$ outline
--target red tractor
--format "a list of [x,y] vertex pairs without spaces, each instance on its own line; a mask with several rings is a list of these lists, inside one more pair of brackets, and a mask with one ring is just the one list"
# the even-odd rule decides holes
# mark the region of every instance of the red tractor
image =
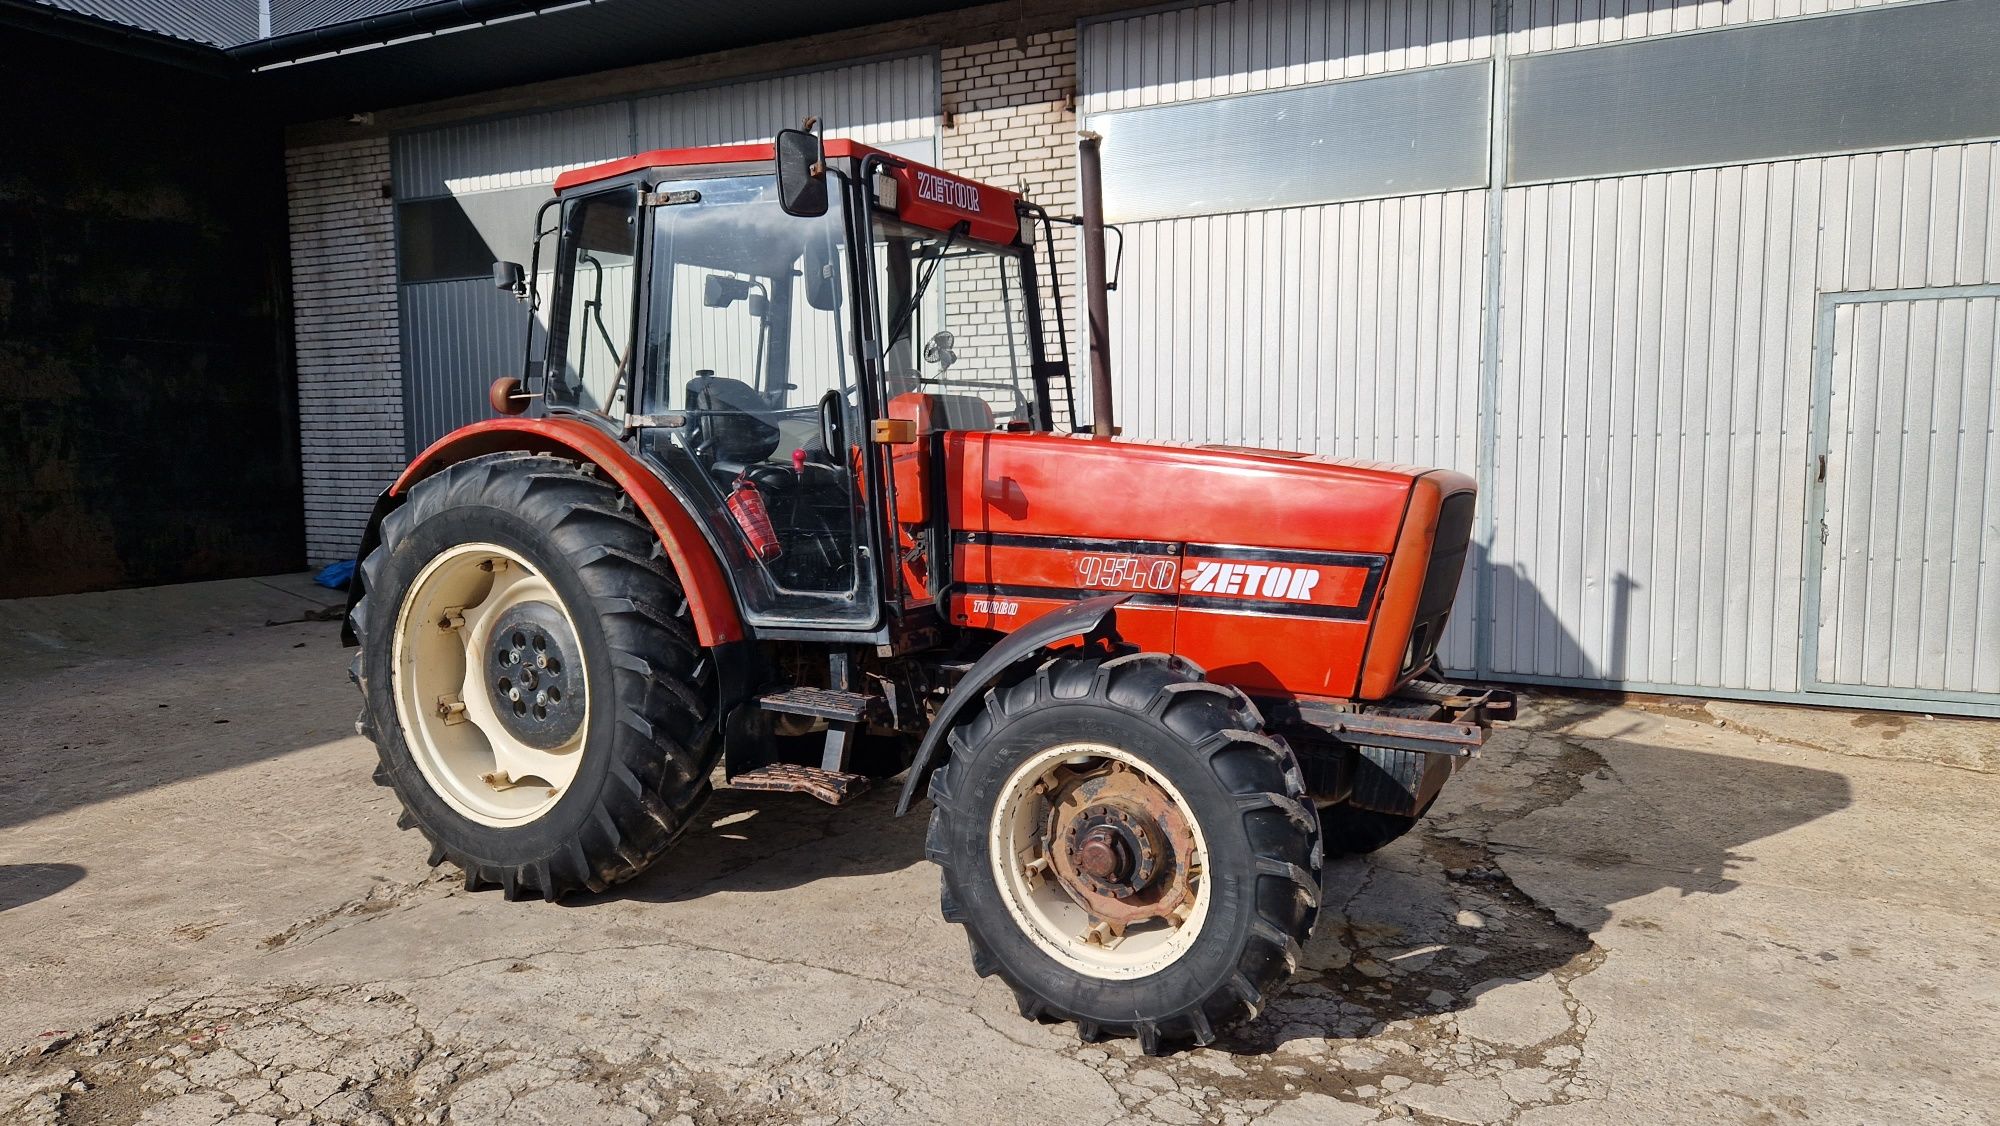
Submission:
[[601,890],[641,872],[688,828],[720,768],[732,788],[801,791],[839,805],[873,780],[903,775],[898,813],[929,796],[928,856],[941,867],[943,917],[966,928],[976,971],[1004,977],[1027,1016],[1076,1022],[1083,1037],[1205,1042],[1262,1006],[1293,970],[1318,913],[1322,851],[1370,851],[1408,830],[1510,700],[1425,679],[1457,586],[1474,512],[1474,483],[1461,474],[1256,449],[1115,439],[1104,351],[1093,349],[1094,426],[1077,429],[1053,236],[1056,223],[1081,225],[1093,322],[1101,328],[1103,279],[1093,142],[1085,140],[1085,219],[1056,219],[1018,196],[857,144],[787,130],[775,143],[651,152],[562,175],[538,219],[533,265],[496,264],[497,281],[531,303],[548,292],[546,340],[531,338],[526,377],[494,384],[495,418],[454,432],[420,454],[377,503],[349,603],[363,731],[432,858],[511,898]]

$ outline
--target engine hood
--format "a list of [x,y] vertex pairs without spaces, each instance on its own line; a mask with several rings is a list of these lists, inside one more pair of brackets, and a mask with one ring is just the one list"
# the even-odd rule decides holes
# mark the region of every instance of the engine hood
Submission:
[[1257,695],[1378,698],[1428,664],[1455,588],[1470,526],[1474,482],[1456,472],[1258,449],[989,432],[944,434],[946,500],[952,543],[946,612],[955,625],[1008,631],[1079,598],[1113,591],[1127,596],[1117,613],[1120,633],[1142,648],[1175,652]]
[[1415,483],[1423,479],[1443,496],[1473,489],[1471,478],[1451,471],[1236,446],[985,432],[949,435],[956,454],[950,518],[954,529],[1387,554],[1392,551]]

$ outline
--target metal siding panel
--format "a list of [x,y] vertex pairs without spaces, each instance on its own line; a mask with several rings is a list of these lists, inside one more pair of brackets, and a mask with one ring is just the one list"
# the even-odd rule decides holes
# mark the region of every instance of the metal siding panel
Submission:
[[403,135],[396,139],[394,174],[395,194],[400,201],[506,188],[551,187],[555,176],[565,170],[627,155],[629,147],[627,109],[620,102],[525,115]]
[[[1989,234],[2000,200],[1992,175],[1993,144],[1915,153],[1808,159],[1504,191],[1495,472],[1485,497],[1502,514],[1484,564],[1494,567],[1493,605],[1473,606],[1471,568],[1441,658],[1448,667],[1470,667],[1474,617],[1488,615],[1496,674],[1784,693],[1799,692],[1802,627],[1820,614],[1801,605],[1809,512],[1809,418],[1819,291],[2000,280],[2000,239]],[[1473,459],[1486,192],[1466,191],[1415,201],[1392,199],[1130,224],[1126,282],[1114,297],[1118,375],[1128,433],[1212,440],[1268,440],[1344,455],[1380,454],[1468,467]],[[1993,490],[1943,490],[1943,483],[1990,477],[2000,450],[1974,439],[2000,431],[2000,394],[1968,376],[1958,406],[1963,440],[1898,451],[1899,494],[1920,540],[1974,561],[1902,591],[1914,614],[1895,614],[1895,595],[1831,573],[1823,601],[1830,614],[1823,666],[1865,655],[1870,614],[1906,622],[1943,656],[1914,661],[1983,692],[2000,689],[2000,638],[1968,626],[2000,608],[2000,541]],[[1436,51],[1394,49],[1438,39],[1434,21],[1373,22],[1368,5],[1260,5],[1285,48],[1230,53],[1242,19],[1216,21],[1208,64],[1268,89],[1438,60]],[[1092,111],[1193,97],[1195,19],[1185,9],[1085,27],[1084,109]],[[1539,4],[1518,37],[1577,23],[1581,43],[1785,16],[1800,4],[1599,9]],[[1964,368],[1993,367],[1996,302],[1941,317],[1932,355],[1961,335]],[[1893,544],[1898,505],[1878,516],[1870,496],[1858,516],[1871,536]],[[1265,338],[1233,353],[1214,343],[1260,324]],[[1228,295],[1203,282],[1226,260],[1240,281]],[[1959,608],[1936,635],[1941,597]],[[1873,319],[1873,349],[1896,330]],[[1875,387],[1888,404],[1907,401],[1900,389]],[[1842,349],[1857,346],[1851,323],[1842,322]],[[1942,433],[1948,407],[1930,398]]]
[[[1955,229],[1985,230],[2000,202],[1987,177],[1993,145],[1945,153],[1857,156],[1507,190],[1496,465],[1489,495],[1503,518],[1493,540],[1495,672],[1779,692],[1796,691],[1808,455],[1806,439],[1816,293],[1828,273],[1839,287],[1926,285],[1944,255],[1963,279],[1963,254],[1949,255],[1934,235],[1936,208],[1956,214]],[[1967,603],[1995,568],[1979,538],[1986,499],[1946,484],[1991,476],[1986,448],[1944,440],[1960,418],[1984,420],[1996,410],[1987,387],[1968,375],[1959,397],[1904,385],[1910,374],[1968,371],[1991,354],[1990,315],[1939,308],[1936,320],[1866,317],[1859,338],[1844,320],[1836,374],[1845,386],[1856,349],[1880,376],[1863,388],[1882,434],[1838,469],[1850,480],[1869,480],[1879,443],[1891,494],[1852,501],[1854,534],[1892,560],[1897,543],[1977,562],[1890,579],[1842,573],[1830,554],[1821,680],[1863,677],[1872,652],[1884,678],[1893,651],[1898,682],[1925,684],[1980,660],[1976,631],[1963,630]],[[1900,410],[1923,411],[1905,440]]]
[[1923,2],[1918,0],[1711,0],[1698,4],[1654,0],[1517,0],[1507,48],[1512,55],[1546,51],[1574,45],[1608,43],[1692,31],[1702,28],[1746,25],[1768,20],[1885,4]]
[[1332,5],[1320,0],[1234,0],[1087,24],[1083,38],[1086,65],[1079,105],[1084,114],[1204,98],[1223,93],[1285,88],[1491,56],[1489,8],[1462,0],[1362,0]]
[[878,144],[919,141],[936,135],[936,113],[929,107],[936,84],[934,59],[927,55],[905,57],[646,97],[634,102],[639,150],[765,141],[780,129],[796,126],[808,113],[820,115],[825,136]]
[[474,280],[417,284],[400,287],[407,335],[404,355],[407,425],[413,448],[419,449],[451,430],[490,415],[485,389],[495,377],[519,372],[527,308],[510,295],[495,289],[489,281]]
[[[1469,458],[1477,333],[1455,333],[1448,353],[1435,326],[1445,316],[1460,325],[1479,304],[1480,245],[1453,235],[1461,261],[1444,264],[1439,252],[1451,227],[1483,228],[1482,192],[1129,223],[1123,280],[1111,299],[1120,345],[1113,353],[1125,433],[1138,437],[1250,444],[1282,443],[1330,454],[1384,459],[1461,451]],[[1226,268],[1235,280],[1228,287],[1206,284]],[[1263,338],[1251,340],[1245,325],[1265,325]],[[1318,243],[1319,254],[1293,252],[1300,243]]]

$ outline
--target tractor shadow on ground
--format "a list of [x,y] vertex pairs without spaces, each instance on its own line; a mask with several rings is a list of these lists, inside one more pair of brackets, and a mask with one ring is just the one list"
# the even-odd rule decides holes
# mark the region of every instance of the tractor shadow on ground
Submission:
[[633,880],[599,895],[569,897],[564,905],[583,907],[614,900],[669,903],[695,899],[718,892],[781,892],[831,877],[881,875],[924,863],[923,844],[929,806],[920,806],[901,819],[894,814],[901,778],[879,782],[843,807],[831,807],[804,794],[743,791],[719,787],[697,816],[694,826],[653,866]]
[[[1239,1054],[1260,1055],[1301,1038],[1362,1039],[1391,1023],[1464,1010],[1489,991],[1548,973],[1563,982],[1594,969],[1603,952],[1593,937],[1608,926],[1658,927],[1632,912],[1612,908],[1668,889],[1687,896],[1726,894],[1738,886],[1730,877],[1733,866],[1755,857],[1745,846],[1839,811],[1853,801],[1848,781],[1837,773],[1784,763],[1564,733],[1599,709],[1593,704],[1552,700],[1561,723],[1498,744],[1449,785],[1437,808],[1413,833],[1370,856],[1330,858],[1323,872],[1323,912],[1290,988],[1254,1021],[1232,1032],[1216,1047]],[[1538,899],[1518,888],[1509,872],[1533,875]]]
[[0,864],[0,912],[29,904],[62,891],[81,881],[87,873],[82,866],[65,863]]

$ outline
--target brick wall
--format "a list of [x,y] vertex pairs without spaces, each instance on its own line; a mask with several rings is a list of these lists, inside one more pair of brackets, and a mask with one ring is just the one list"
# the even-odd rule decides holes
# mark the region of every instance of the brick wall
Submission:
[[[943,104],[942,161],[946,169],[1014,191],[1057,215],[1076,214],[1076,32],[1073,25],[941,49],[940,75]],[[1058,276],[1064,288],[1071,325],[1069,348],[1080,418],[1088,418],[1082,392],[1086,358],[1075,329],[1077,308],[1075,230],[1058,224],[1054,228]],[[1045,306],[1043,316],[1051,354],[1055,353],[1055,311]],[[1057,425],[1072,424],[1057,392]],[[1037,254],[1036,269],[1047,271],[1046,257]]]
[[388,198],[390,147],[385,137],[293,148],[286,155],[301,455],[304,477],[307,554],[312,565],[353,557],[375,495],[395,478],[405,461],[392,200]]
[[939,53],[945,121],[942,149],[945,168],[1020,193],[1060,214],[1075,209],[1075,139],[1076,33],[1072,26],[993,41],[945,48]]

